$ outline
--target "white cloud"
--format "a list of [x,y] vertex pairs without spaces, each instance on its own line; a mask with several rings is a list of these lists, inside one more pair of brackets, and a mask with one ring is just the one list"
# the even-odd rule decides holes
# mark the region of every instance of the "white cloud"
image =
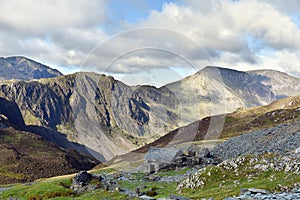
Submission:
[[204,46],[218,49],[224,51],[239,52],[243,49],[247,48],[247,43],[244,36],[248,34],[261,38],[269,45],[275,48],[296,48],[300,43],[300,32],[297,27],[287,15],[280,12],[267,3],[255,0],[242,0],[238,2],[226,1],[205,1],[210,5],[206,12],[198,12],[203,9],[203,2],[201,3],[190,0],[183,6],[172,3],[164,5],[162,12],[155,11],[146,19],[142,25],[165,27],[176,30],[194,38]]
[[[88,1],[76,0],[55,0],[43,1],[39,0],[9,1],[0,0],[0,53],[4,56],[16,54],[28,56],[39,61],[47,63],[55,63],[60,66],[80,66],[84,62],[81,70],[95,70],[116,73],[138,73],[153,69],[166,69],[172,67],[188,67],[193,66],[195,70],[200,69],[206,65],[219,65],[232,68],[245,70],[263,68],[273,68],[299,75],[300,39],[299,24],[295,24],[295,17],[299,17],[300,7],[297,0],[282,1],[278,0],[242,0],[238,1],[222,0],[209,0],[205,1],[193,0],[184,0],[180,3],[164,3],[161,11],[151,11],[148,17],[133,24],[123,23],[119,30],[130,30],[114,36],[105,31],[111,27],[104,27],[109,20],[107,6],[108,0],[92,0]],[[272,53],[265,54],[266,50]]]
[[62,71],[66,71],[64,67],[75,65],[79,66],[85,57],[91,49],[107,36],[99,27],[105,22],[107,15],[107,0],[91,0],[87,1],[77,0],[51,0],[47,1],[39,0],[25,0],[21,1],[13,0],[0,0],[0,52],[2,56],[19,55],[24,55],[45,63],[54,63],[61,67]]
[[106,0],[99,1],[95,0],[84,1],[80,0],[26,0],[19,1],[17,0],[0,0],[0,26],[13,31],[17,31],[24,34],[45,34],[72,27],[89,27],[93,25],[99,25],[99,22],[103,22],[105,18],[105,6]]
[[[224,66],[243,69],[261,68],[265,66],[275,67],[274,65],[278,65],[278,69],[283,71],[292,68],[296,72],[299,66],[294,62],[287,61],[287,57],[278,56],[284,52],[289,52],[289,55],[294,55],[293,60],[299,62],[299,58],[300,32],[298,26],[294,22],[292,18],[293,11],[300,11],[299,5],[295,1],[291,1],[295,7],[283,5],[287,3],[280,1],[276,1],[274,6],[271,1],[249,0],[241,0],[237,2],[213,0],[208,1],[186,0],[183,5],[172,3],[165,3],[161,12],[153,11],[150,16],[141,23],[140,26],[152,26],[172,29],[192,38],[202,45],[204,48],[217,50],[220,54],[212,55],[212,60],[216,65],[220,64]],[[253,49],[253,44],[249,43],[248,36],[252,37],[262,43]],[[273,49],[274,54],[266,56],[260,55],[266,49]],[[280,9],[281,4],[285,9]]]

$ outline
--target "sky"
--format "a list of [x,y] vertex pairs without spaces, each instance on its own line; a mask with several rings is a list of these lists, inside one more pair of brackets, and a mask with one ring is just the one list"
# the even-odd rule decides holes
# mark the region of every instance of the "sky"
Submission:
[[272,69],[282,71],[300,77],[300,7],[299,0],[133,0],[21,0],[0,0],[0,56],[5,57],[19,55],[27,57],[57,69],[66,74],[81,71],[92,71],[112,75],[118,79],[130,85],[147,84],[158,86],[177,80],[192,74],[209,65],[218,66],[240,70]]

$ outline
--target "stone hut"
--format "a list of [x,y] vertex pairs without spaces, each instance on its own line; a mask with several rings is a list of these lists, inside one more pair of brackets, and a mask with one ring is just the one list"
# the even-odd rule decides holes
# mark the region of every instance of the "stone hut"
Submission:
[[191,157],[199,156],[199,151],[200,151],[198,147],[194,146],[190,146],[187,150],[187,155]]
[[144,165],[145,172],[150,174],[155,173],[163,169],[169,170],[176,169],[184,167],[189,167],[191,168],[195,166],[200,166],[204,167],[204,166],[217,164],[217,162],[213,159],[213,155],[211,155],[210,150],[206,148],[200,149],[195,146],[191,146],[185,149],[167,148],[150,148],[144,158]]
[[150,148],[144,158],[144,164],[146,167],[146,172],[151,173],[159,172],[157,171],[164,169],[169,168],[172,163],[178,158],[183,155],[183,152],[181,150],[173,148]]

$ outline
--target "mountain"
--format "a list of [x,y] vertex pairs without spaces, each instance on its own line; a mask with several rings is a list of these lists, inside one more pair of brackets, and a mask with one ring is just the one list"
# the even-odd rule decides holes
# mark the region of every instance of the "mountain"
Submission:
[[244,72],[218,67],[209,66],[201,70],[195,74],[174,83],[169,84],[160,89],[163,90],[167,88],[173,92],[178,100],[180,105],[182,121],[185,122],[179,125],[185,125],[190,122],[195,121],[203,117],[232,112],[239,108],[246,107],[245,108],[262,105],[266,105],[275,100],[275,96],[269,88],[255,79],[251,74]]
[[0,57],[0,80],[9,80],[11,79],[28,80],[44,78],[50,78],[63,75],[57,70],[51,68],[42,64],[21,56],[16,56],[14,57],[8,57],[6,58]]
[[[87,152],[81,147],[85,146],[90,154],[102,161],[106,161],[117,155],[123,154],[138,148],[163,136],[170,131],[205,117],[232,112],[241,107],[250,107],[268,104],[276,99],[271,88],[256,80],[256,76],[250,73],[216,67],[207,67],[197,73],[174,83],[158,88],[151,86],[129,86],[111,77],[94,73],[87,73],[83,72],[51,78],[28,81],[0,81],[0,97],[17,104],[20,109],[26,125],[30,131],[40,135],[44,138],[65,148],[70,147],[75,143],[80,144],[74,146],[77,150]],[[44,127],[42,132],[39,127]]]
[[259,82],[265,85],[270,88],[273,93],[278,97],[280,98],[290,96],[295,96],[300,94],[300,79],[298,78],[293,77],[285,73],[273,70],[257,70],[253,71],[249,71],[248,73],[255,76],[253,77]]
[[138,138],[139,135],[151,134],[147,124],[149,124],[149,109],[140,97],[134,93],[132,88],[110,77],[93,73],[79,73],[71,75],[63,76],[51,79],[43,79],[36,81],[25,82],[23,81],[5,82],[1,83],[0,94],[10,101],[17,103],[21,110],[27,126],[41,126],[64,132],[68,137],[72,141],[83,144],[101,154],[102,155],[93,155],[100,159],[108,158],[117,154],[121,154],[134,149],[138,147],[138,142],[144,138]]
[[282,99],[275,101],[268,105],[239,110],[225,115],[220,115],[210,116],[194,122],[186,126],[174,130],[155,141],[137,150],[133,151],[135,153],[146,153],[150,147],[170,147],[181,144],[207,140],[207,141],[211,140],[215,144],[217,140],[224,140],[241,135],[247,132],[278,126],[285,124],[289,124],[300,121],[300,96],[295,96]]

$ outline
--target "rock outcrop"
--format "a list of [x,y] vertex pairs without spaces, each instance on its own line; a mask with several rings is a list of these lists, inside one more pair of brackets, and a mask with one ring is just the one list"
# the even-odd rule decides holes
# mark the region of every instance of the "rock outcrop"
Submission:
[[[212,181],[212,174],[217,174],[223,178],[230,177],[237,180],[241,177],[246,177],[250,183],[253,178],[257,177],[261,173],[271,171],[275,173],[283,172],[290,173],[296,175],[300,175],[300,165],[299,167],[300,159],[300,154],[296,154],[295,152],[292,152],[286,155],[268,154],[253,155],[241,156],[226,160],[216,166],[200,169],[197,173],[193,174],[183,181],[178,185],[177,190],[180,190],[184,188],[196,189],[204,187],[208,183]],[[237,185],[234,185],[235,188]]]

